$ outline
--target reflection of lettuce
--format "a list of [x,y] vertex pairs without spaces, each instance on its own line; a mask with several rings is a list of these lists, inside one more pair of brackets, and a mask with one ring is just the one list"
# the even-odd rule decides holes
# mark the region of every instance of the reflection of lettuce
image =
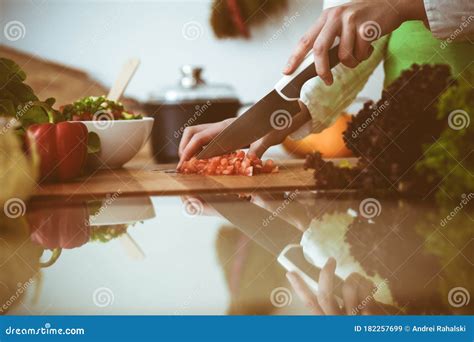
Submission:
[[127,233],[127,228],[131,227],[140,222],[136,222],[131,224],[123,224],[111,225],[97,226],[91,227],[90,241],[94,241],[99,242],[106,243]]
[[[432,217],[424,220],[420,219],[416,229],[422,236],[426,237],[424,248],[424,252],[437,256],[442,267],[439,277],[440,283],[440,293],[444,294],[443,299],[447,307],[449,304],[447,295],[452,288],[457,287],[465,287],[472,296],[474,293],[474,275],[472,269],[472,265],[474,258],[472,238],[474,231],[472,221],[472,217],[474,217],[474,210],[466,209],[455,215],[449,223],[443,227],[440,227],[440,221],[439,217]],[[471,306],[465,306],[460,308],[458,314],[472,314],[474,310],[471,302]],[[446,212],[449,210],[442,210],[441,212]],[[433,227],[437,228],[435,231]]]
[[[133,223],[129,224],[104,225],[100,226],[95,226],[91,227],[90,241],[93,241],[105,243],[110,241],[126,233],[128,228],[132,227],[141,221],[138,221]],[[90,217],[91,220],[93,217],[101,215],[101,213],[104,208],[104,201],[100,200],[93,201],[88,201],[87,205]]]
[[408,314],[429,314],[445,312],[446,308],[442,303],[436,275],[442,268],[437,257],[423,250],[424,237],[416,232],[415,226],[423,216],[423,211],[428,209],[414,203],[407,203],[403,201],[383,201],[381,205],[381,211],[379,215],[370,219],[365,218],[360,214],[349,226],[345,238],[350,245],[352,255],[359,261],[366,272],[371,275],[378,274],[383,278],[388,280],[388,286],[398,307]]
[[128,226],[125,224],[120,224],[118,225],[113,225],[93,227],[91,229],[90,241],[93,241],[105,243],[110,241],[126,233]]
[[454,308],[448,304],[447,297],[450,289],[459,286],[472,289],[472,275],[470,262],[458,252],[464,248],[464,254],[469,258],[469,249],[466,245],[472,235],[472,222],[460,218],[468,212],[458,214],[459,220],[448,227],[442,229],[440,222],[446,210],[429,204],[423,204],[419,202],[397,201],[383,201],[382,210],[379,216],[369,220],[359,216],[350,226],[345,238],[351,245],[352,254],[359,260],[367,272],[377,272],[389,279],[389,285],[398,306],[405,307],[404,311],[409,314],[444,314],[451,313]]
[[[442,208],[429,203],[412,202],[407,200],[383,200],[381,204],[381,211],[379,215],[369,220],[357,214],[356,210],[349,212],[341,208],[338,212],[323,215],[313,221],[310,228],[304,235],[302,242],[305,253],[318,266],[322,266],[331,255],[339,262],[335,273],[344,279],[352,272],[357,272],[372,280],[377,285],[386,278],[388,286],[383,286],[374,297],[386,303],[389,295],[393,302],[406,314],[447,314],[456,311],[448,302],[448,292],[455,287],[465,287],[472,295],[474,291],[474,282],[472,270],[473,255],[472,240],[474,211],[465,206],[445,227],[441,226],[441,220],[452,211],[452,208]],[[460,308],[460,313],[473,313],[472,305]],[[346,207],[358,209],[360,202],[355,201]]]
[[301,244],[303,246],[306,257],[310,259],[311,263],[318,267],[322,267],[326,262],[329,257],[334,257],[337,261],[337,265],[336,274],[343,279],[347,278],[351,273],[356,272],[369,279],[377,286],[378,290],[373,297],[379,301],[389,305],[393,304],[393,300],[384,280],[384,278],[377,272],[367,272],[356,258],[352,254],[351,248],[350,244],[346,243],[345,238],[349,225],[354,221],[354,217],[345,212],[326,213],[319,218],[312,221],[309,229],[304,233]]

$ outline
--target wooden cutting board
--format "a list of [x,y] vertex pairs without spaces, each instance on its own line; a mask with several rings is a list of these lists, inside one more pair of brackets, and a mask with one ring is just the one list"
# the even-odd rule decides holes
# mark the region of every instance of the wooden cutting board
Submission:
[[54,198],[58,197],[75,198],[95,198],[118,193],[131,196],[172,195],[196,195],[206,193],[224,193],[296,190],[310,190],[314,189],[313,171],[309,170],[303,170],[303,160],[291,160],[279,163],[280,172],[272,174],[263,174],[250,177],[242,176],[218,176],[184,175],[173,172],[175,165],[163,165],[151,164],[146,166],[132,165],[118,170],[99,170],[89,176],[78,179],[72,182],[52,184],[39,184],[33,198]]

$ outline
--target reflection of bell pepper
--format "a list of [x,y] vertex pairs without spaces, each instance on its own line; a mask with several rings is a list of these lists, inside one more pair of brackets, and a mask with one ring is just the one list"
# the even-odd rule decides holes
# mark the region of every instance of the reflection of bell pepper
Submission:
[[57,180],[64,181],[73,179],[80,175],[86,161],[87,153],[88,131],[85,125],[80,122],[62,122],[55,124],[48,123],[42,124],[37,124],[29,126],[27,130],[26,141],[27,147],[34,143],[40,157],[40,168],[41,180],[46,181]]
[[89,217],[87,206],[85,203],[76,203],[72,204],[55,206],[55,210],[51,210],[51,206],[35,206],[34,203],[28,208],[27,217],[31,231],[31,240],[48,249],[55,249],[60,248],[69,249],[79,247],[88,242],[90,237],[90,228],[88,223]]

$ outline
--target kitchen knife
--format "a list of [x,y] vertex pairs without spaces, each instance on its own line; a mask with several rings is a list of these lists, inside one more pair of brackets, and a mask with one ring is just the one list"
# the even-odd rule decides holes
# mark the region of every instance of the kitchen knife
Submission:
[[[208,205],[212,207],[224,218],[239,229],[243,233],[277,258],[278,261],[289,271],[298,273],[303,279],[313,290],[317,290],[317,284],[321,269],[308,261],[304,255],[302,247],[298,245],[302,235],[298,228],[268,211],[245,199],[240,199],[234,196],[224,195],[202,195],[201,197]],[[335,275],[334,282],[334,293],[337,297],[342,298],[342,279]]]
[[[291,126],[293,116],[300,111],[298,101],[301,89],[306,81],[317,76],[314,64],[314,57],[311,51],[296,70],[290,75],[286,75],[277,83],[272,91],[271,91],[234,121],[220,133],[201,151],[195,156],[199,159],[203,159],[231,152],[249,145],[273,130],[282,130]],[[339,44],[329,50],[329,59],[330,69],[339,64],[338,53]]]
[[226,195],[199,195],[202,199],[222,216],[244,233],[272,254],[276,256],[289,244],[298,243],[301,239],[302,234],[297,228],[286,221],[276,216],[269,218],[273,214],[264,209],[245,199],[240,199],[236,196]]

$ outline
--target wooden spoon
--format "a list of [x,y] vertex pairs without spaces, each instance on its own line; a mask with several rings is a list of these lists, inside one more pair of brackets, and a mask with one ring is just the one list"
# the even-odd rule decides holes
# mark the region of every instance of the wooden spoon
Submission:
[[120,73],[117,79],[116,79],[107,96],[109,100],[117,101],[121,98],[131,79],[134,75],[141,61],[137,58],[131,58],[124,64]]
[[[118,101],[122,96],[130,81],[134,75],[141,61],[137,58],[131,58],[124,64],[121,71],[119,75],[112,86],[107,96],[108,100]],[[142,259],[146,256],[135,240],[127,232],[119,238],[126,252],[131,258],[136,259]]]
[[125,251],[130,258],[137,260],[142,260],[145,258],[145,254],[138,244],[127,231],[126,233],[120,236],[119,239]]

